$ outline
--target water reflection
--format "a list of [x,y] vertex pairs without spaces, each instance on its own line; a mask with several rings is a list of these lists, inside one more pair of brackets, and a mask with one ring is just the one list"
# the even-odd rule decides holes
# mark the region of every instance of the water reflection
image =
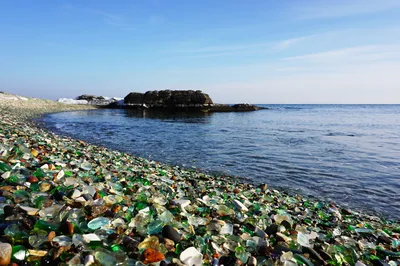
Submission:
[[201,112],[166,112],[162,110],[155,110],[141,109],[143,110],[135,109],[125,109],[122,114],[126,117],[140,118],[149,119],[155,119],[160,120],[164,122],[177,123],[192,123],[207,124],[211,122],[211,118],[213,115],[213,113]]

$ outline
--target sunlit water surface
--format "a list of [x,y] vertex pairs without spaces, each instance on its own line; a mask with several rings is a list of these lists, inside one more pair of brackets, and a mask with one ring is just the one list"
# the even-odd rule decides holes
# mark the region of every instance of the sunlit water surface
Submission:
[[46,126],[55,132],[155,160],[190,167],[194,166],[203,170],[223,173],[247,178],[254,182],[263,182],[270,186],[338,202],[341,206],[346,206],[396,219],[400,219],[400,105],[263,105],[273,109],[244,113],[182,114],[167,115],[159,113],[128,110],[99,110],[70,112],[47,115],[42,120]]

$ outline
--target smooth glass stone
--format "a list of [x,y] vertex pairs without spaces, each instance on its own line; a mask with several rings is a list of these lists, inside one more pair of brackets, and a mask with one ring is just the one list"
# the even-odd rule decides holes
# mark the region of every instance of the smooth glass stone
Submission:
[[58,231],[60,225],[56,223],[49,222],[42,220],[37,220],[34,226],[35,229],[39,229],[47,231]]
[[147,232],[149,235],[156,234],[160,233],[162,231],[163,227],[164,224],[162,220],[157,219],[149,223],[148,227],[147,228]]
[[22,201],[29,200],[31,196],[27,191],[21,190],[16,190],[13,194],[15,200],[18,201]]
[[118,262],[118,261],[113,255],[108,253],[109,252],[101,251],[96,251],[95,253],[95,257],[97,261],[99,261],[100,264],[104,266],[116,265]]
[[8,265],[10,262],[12,255],[12,246],[8,243],[4,243],[0,242],[0,265]]
[[92,167],[90,163],[88,162],[83,162],[80,166],[81,169],[84,170],[88,171],[92,170]]
[[42,170],[44,169],[38,168],[34,173],[33,175],[36,177],[40,178],[45,176],[45,172]]
[[48,238],[48,233],[45,231],[41,230],[37,230],[35,235],[33,235],[29,236],[28,241],[31,246],[35,248],[39,248],[43,243],[47,242]]
[[249,257],[250,257],[250,255],[243,246],[239,246],[235,248],[235,257],[242,261],[244,263],[246,263],[247,262]]
[[4,234],[10,237],[14,237],[20,230],[18,226],[19,225],[13,224],[11,225],[10,225],[4,230]]
[[12,170],[11,169],[11,167],[7,164],[4,163],[0,161],[0,171],[4,172]]
[[12,253],[13,253],[12,257],[17,260],[24,260],[28,254],[27,255],[27,251],[24,246],[20,245],[19,245],[12,247]]
[[169,224],[173,222],[174,218],[174,215],[169,211],[168,210],[164,211],[161,215],[159,215],[158,219],[159,219],[165,224]]
[[20,180],[19,179],[17,176],[13,175],[14,176],[9,176],[7,179],[8,182],[12,183],[16,183]]
[[54,237],[52,241],[55,242],[56,242],[61,246],[70,246],[73,242],[71,238],[66,236],[58,236]]
[[55,204],[51,206],[40,210],[39,212],[39,216],[42,217],[53,217],[58,214],[59,214],[61,210],[64,206],[65,205],[57,205]]
[[96,218],[95,218],[88,223],[88,228],[92,230],[95,230],[100,228],[104,226],[109,224],[110,222],[111,221],[107,218],[103,217],[98,217]]
[[46,199],[48,199],[44,196],[42,195],[38,197],[34,200],[34,204],[36,208],[41,209],[44,205],[46,203]]
[[180,254],[179,260],[180,259],[185,265],[196,266],[201,266],[203,265],[202,261],[203,259],[203,255],[194,247],[190,247],[186,249]]
[[220,234],[223,235],[232,235],[233,233],[233,225],[228,223],[226,223],[221,227],[220,232]]
[[298,243],[302,246],[306,247],[310,247],[309,239],[308,236],[300,232],[298,232],[297,237],[297,243]]
[[159,240],[156,236],[150,236],[146,238],[138,245],[139,250],[143,250],[149,248],[156,249],[154,250],[159,250],[160,247]]

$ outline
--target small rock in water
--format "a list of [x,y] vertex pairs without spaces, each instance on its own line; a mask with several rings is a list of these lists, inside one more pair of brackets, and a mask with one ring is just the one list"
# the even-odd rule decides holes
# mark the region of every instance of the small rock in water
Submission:
[[4,243],[0,242],[0,266],[5,266],[9,264],[11,260],[12,252],[12,247],[10,244],[6,243]]
[[167,238],[177,243],[181,240],[182,237],[175,228],[169,225],[165,225],[162,230],[162,233],[163,237]]

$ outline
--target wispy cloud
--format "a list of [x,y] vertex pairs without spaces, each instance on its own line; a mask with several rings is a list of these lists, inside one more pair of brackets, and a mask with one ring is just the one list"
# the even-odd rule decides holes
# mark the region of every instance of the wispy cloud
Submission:
[[304,3],[292,10],[296,15],[297,18],[302,19],[323,19],[336,18],[369,14],[387,11],[400,8],[400,1],[396,0],[351,0],[353,1],[345,0],[336,0],[334,1],[317,1],[309,2],[306,4]]
[[307,36],[303,36],[303,37],[287,39],[287,40],[280,41],[276,43],[275,48],[278,49],[283,50],[281,49],[286,49],[304,40],[308,37]]
[[358,46],[339,49],[332,50],[321,52],[302,55],[291,57],[283,58],[283,60],[298,61],[304,61],[313,62],[326,63],[334,61],[366,61],[387,60],[391,60],[400,59],[400,44],[394,44],[388,45],[362,45]]
[[234,45],[208,46],[196,47],[188,49],[181,49],[177,52],[180,54],[188,54],[189,57],[201,58],[204,57],[217,57],[235,55],[265,54],[269,54],[282,50],[287,49],[308,38],[308,36],[304,36],[302,37],[292,38],[284,40],[263,42],[259,43],[246,43]]
[[101,19],[105,24],[118,27],[121,29],[133,29],[133,25],[122,15],[104,11],[102,10],[90,8],[82,8],[73,6],[68,4],[69,5],[66,5],[62,6],[63,9],[72,13],[73,12],[83,12],[83,13],[95,15]]

